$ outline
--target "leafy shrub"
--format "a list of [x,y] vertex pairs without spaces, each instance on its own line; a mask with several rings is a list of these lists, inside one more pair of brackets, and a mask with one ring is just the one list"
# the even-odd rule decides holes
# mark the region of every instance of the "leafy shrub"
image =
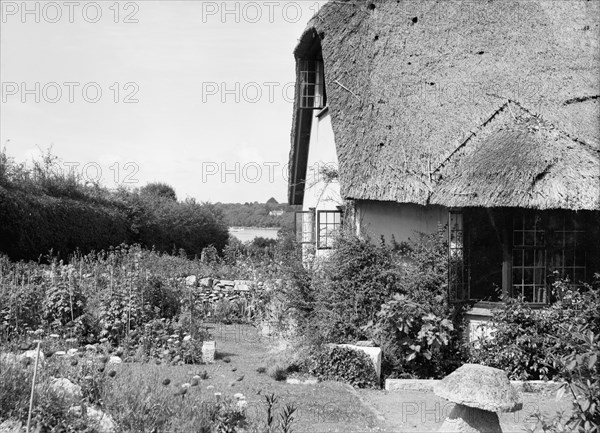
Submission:
[[553,285],[552,292],[557,301],[544,309],[533,309],[529,304],[517,299],[510,299],[492,314],[491,326],[494,330],[493,338],[479,341],[477,345],[470,348],[470,361],[504,369],[511,379],[551,379],[561,374],[554,357],[563,357],[574,353],[579,355],[582,350],[569,339],[555,337],[564,335],[563,326],[568,323],[574,326],[587,325],[592,329],[600,329],[600,278],[596,278],[593,286],[587,285],[582,288],[572,287],[568,282],[558,281]]
[[0,186],[0,237],[2,241],[2,251],[15,260],[26,259],[37,260],[40,256],[51,250],[65,258],[77,249],[87,252],[121,244],[129,239],[127,222],[123,214],[115,207],[107,204],[64,197],[59,198],[46,195],[37,195],[13,189],[6,189]]
[[244,298],[239,298],[231,301],[227,299],[221,299],[217,301],[214,307],[214,315],[212,319],[218,322],[226,324],[239,323],[246,323],[248,320],[245,314],[247,302]]
[[600,429],[600,364],[597,360],[600,356],[600,335],[587,325],[562,325],[562,333],[559,338],[564,341],[568,341],[570,346],[578,349],[559,356],[552,355],[554,366],[557,370],[557,376],[564,380],[557,392],[557,400],[561,399],[565,392],[571,394],[573,406],[570,416],[565,416],[564,413],[550,414],[538,412],[534,414],[538,421],[528,432],[538,431],[536,427],[541,427],[543,432],[554,433],[565,433],[569,432],[586,433],[598,433]]
[[205,332],[197,331],[193,337],[188,333],[189,329],[189,325],[185,319],[173,320],[168,319],[155,319],[145,324],[142,331],[130,334],[129,340],[126,340],[124,346],[132,352],[132,348],[139,347],[144,357],[156,359],[161,359],[163,362],[177,364],[200,364],[202,361],[202,342],[209,337]]
[[375,318],[382,304],[389,299],[391,295],[399,289],[401,277],[400,269],[395,262],[391,248],[384,245],[378,246],[367,240],[361,239],[350,233],[338,238],[330,255],[321,263],[312,278],[309,296],[314,297],[313,307],[308,322],[312,324],[306,334],[326,342],[342,343],[365,337],[361,327]]
[[411,300],[409,296],[396,294],[391,300],[383,304],[375,322],[368,324],[365,328],[382,347],[386,362],[383,365],[385,375],[396,377],[440,378],[460,366],[460,357],[456,355],[459,338],[451,320],[435,315],[431,303],[422,303]]
[[71,172],[65,172],[58,158],[48,151],[42,155],[41,161],[33,160],[33,167],[16,163],[0,149],[0,237],[3,241],[0,248],[14,260],[36,260],[51,250],[64,259],[77,250],[87,253],[126,243],[139,243],[147,247],[169,252],[184,249],[190,256],[199,255],[204,247],[212,244],[220,251],[227,244],[228,232],[221,209],[214,205],[197,203],[192,198],[178,203],[173,188],[163,183],[151,183],[138,190],[122,188],[112,191],[98,185],[88,185]]
[[46,289],[43,307],[43,319],[51,327],[61,327],[74,320],[84,314],[86,300],[82,291],[78,284],[60,279],[56,284],[52,285]]
[[449,312],[447,292],[448,260],[447,227],[439,225],[435,233],[427,233],[415,232],[414,236],[400,245],[394,241],[398,261],[403,271],[399,286],[399,292],[407,295],[414,301],[420,304],[427,305],[431,312],[439,316],[446,316]]
[[372,361],[364,352],[345,347],[335,346],[325,346],[327,347],[317,349],[306,361],[306,367],[308,372],[324,380],[333,380],[345,382],[360,388],[368,388],[380,386]]
[[555,356],[555,366],[559,370],[558,376],[565,380],[565,386],[574,398],[573,405],[573,414],[567,422],[565,431],[582,432],[600,432],[600,363],[598,359],[600,355],[600,335],[597,328],[593,328],[589,325],[570,326],[565,330],[572,347],[578,349],[559,357]]

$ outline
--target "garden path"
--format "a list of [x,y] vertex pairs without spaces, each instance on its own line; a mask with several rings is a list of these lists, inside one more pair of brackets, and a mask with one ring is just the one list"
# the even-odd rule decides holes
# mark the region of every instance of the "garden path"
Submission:
[[[333,432],[356,433],[378,432],[399,433],[424,433],[437,431],[454,404],[435,396],[432,392],[412,391],[355,390],[351,386],[335,382],[323,382],[309,385],[278,382],[267,375],[256,371],[260,367],[268,367],[269,352],[278,344],[276,340],[260,336],[255,328],[245,325],[224,325],[216,324],[211,331],[217,345],[218,360],[213,364],[203,366],[211,376],[202,385],[214,385],[214,391],[229,395],[241,392],[246,396],[250,420],[264,423],[265,415],[264,395],[274,393],[280,400],[280,406],[289,402],[297,407],[296,420],[292,427],[296,433],[320,433]],[[552,395],[537,393],[523,393],[524,408],[518,412],[500,415],[500,420],[504,433],[523,433],[526,427],[536,425],[533,413],[539,410],[549,414],[569,407],[568,396],[557,402]],[[243,375],[242,381],[235,380]],[[229,358],[229,362],[224,362],[224,358]]]

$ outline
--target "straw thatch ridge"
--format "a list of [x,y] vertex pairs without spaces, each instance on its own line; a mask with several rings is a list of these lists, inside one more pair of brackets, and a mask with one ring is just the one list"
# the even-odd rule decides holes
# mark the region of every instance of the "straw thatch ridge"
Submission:
[[[598,209],[598,152],[600,142],[598,21],[599,2],[580,0],[565,2],[538,0],[462,2],[421,0],[417,1],[332,1],[325,5],[311,21],[295,52],[297,59],[303,56],[308,38],[319,37],[324,61],[326,90],[338,155],[341,193],[347,199],[387,201],[424,204],[500,206],[511,205],[540,208]],[[523,153],[528,165],[526,170],[501,169],[501,163],[510,164],[519,158],[518,146],[538,146]],[[476,176],[472,170],[487,161],[484,151],[499,158],[493,169]],[[511,194],[488,191],[491,184],[510,190]],[[535,135],[526,128],[531,122],[541,122]],[[506,107],[516,110],[526,106],[525,113],[511,116]],[[467,166],[471,169],[467,174],[449,172],[450,168],[461,170]],[[547,169],[543,161],[564,158]],[[489,142],[473,134],[486,130]],[[303,143],[292,149],[291,156],[298,155]],[[302,172],[297,174],[289,186],[302,180]],[[498,148],[513,152],[505,155]]]

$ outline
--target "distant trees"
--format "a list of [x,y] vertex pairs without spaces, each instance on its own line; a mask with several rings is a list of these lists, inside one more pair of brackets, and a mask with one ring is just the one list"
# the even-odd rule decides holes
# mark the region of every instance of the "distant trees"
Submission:
[[[222,212],[225,223],[231,227],[281,227],[293,221],[294,213],[297,207],[284,204],[278,204],[273,197],[266,203],[260,203],[256,202],[252,203],[216,203],[213,205]],[[283,214],[278,215],[279,212],[271,212],[273,211],[283,211]]]
[[149,195],[168,199],[173,201],[177,201],[176,193],[173,187],[165,183],[159,182],[152,182],[140,188],[140,193],[143,195]]

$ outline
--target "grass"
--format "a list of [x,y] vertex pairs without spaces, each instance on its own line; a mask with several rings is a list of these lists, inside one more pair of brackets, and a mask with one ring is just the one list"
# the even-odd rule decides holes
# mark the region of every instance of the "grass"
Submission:
[[[274,380],[263,372],[262,368],[272,360],[282,361],[287,355],[269,353],[273,341],[259,337],[255,328],[248,325],[216,325],[213,335],[217,343],[217,353],[222,354],[214,364],[172,366],[152,363],[127,363],[106,366],[103,372],[99,374],[100,360],[89,366],[87,356],[79,359],[74,367],[68,359],[50,357],[40,372],[40,383],[48,383],[50,376],[65,377],[83,386],[84,398],[111,415],[122,432],[201,432],[232,422],[247,423],[247,432],[264,432],[267,425],[267,396],[276,395],[276,404],[272,407],[274,432],[363,431],[377,427],[378,423],[374,416],[346,386],[338,383],[327,382],[310,385],[294,385]],[[8,418],[25,420],[32,369],[18,364],[7,370],[3,364],[0,386],[1,396],[10,396],[11,404],[1,401],[0,421]],[[36,399],[38,418],[50,417],[53,423],[75,424],[82,421],[68,414],[68,406],[56,401],[47,391],[39,393]],[[188,387],[186,393],[181,395],[182,384],[192,384],[195,375],[198,385]],[[238,394],[244,395],[243,410],[238,405]],[[93,381],[86,380],[91,374]],[[87,381],[94,385],[86,386]]]

